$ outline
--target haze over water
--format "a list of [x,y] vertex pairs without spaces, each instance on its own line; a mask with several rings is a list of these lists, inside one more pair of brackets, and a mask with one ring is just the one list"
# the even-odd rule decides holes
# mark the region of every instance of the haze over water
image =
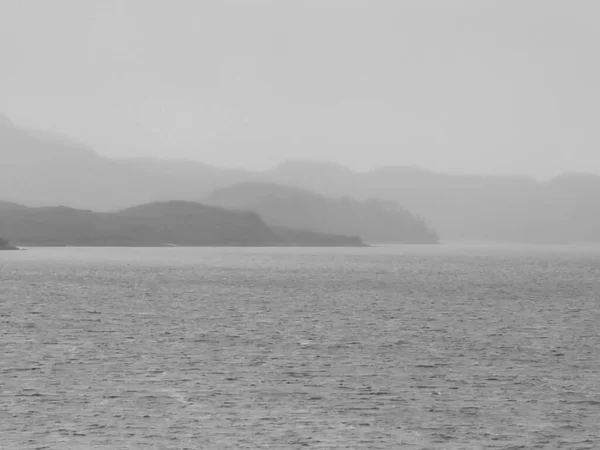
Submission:
[[506,449],[511,448],[594,449],[600,441],[599,385],[600,251],[595,248],[443,245],[352,249],[114,249],[40,248],[0,254],[0,375],[3,406],[0,416],[0,447],[70,449],[99,448],[231,448]]

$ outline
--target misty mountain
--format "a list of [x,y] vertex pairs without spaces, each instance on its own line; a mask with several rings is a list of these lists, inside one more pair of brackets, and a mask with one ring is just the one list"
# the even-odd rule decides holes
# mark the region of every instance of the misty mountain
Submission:
[[138,204],[174,200],[199,201],[214,190],[244,182],[266,182],[298,187],[329,197],[347,196],[363,201],[374,198],[396,202],[408,211],[421,217],[445,240],[485,240],[523,242],[539,242],[600,241],[600,177],[588,174],[568,174],[541,182],[527,176],[493,176],[438,173],[412,167],[383,167],[367,172],[355,172],[337,164],[298,160],[286,162],[269,171],[259,172],[219,168],[192,161],[165,161],[153,159],[135,159],[123,160],[103,158],[85,145],[61,136],[20,127],[3,118],[0,122],[0,200],[38,206],[62,205],[99,211],[113,211]]
[[17,203],[0,201],[0,211],[9,210],[22,209],[26,209],[27,207],[23,205]]
[[307,189],[314,189],[326,195],[350,195],[359,199],[374,197],[398,202],[412,212],[425,218],[430,225],[439,232],[443,239],[505,241],[539,243],[594,242],[600,241],[600,176],[589,174],[567,174],[545,181],[538,181],[527,176],[472,175],[444,174],[411,167],[386,167],[363,173],[359,172],[345,173],[338,183],[329,164],[313,161],[312,165],[304,163],[294,171],[288,166],[275,168],[272,173],[273,178]]
[[16,126],[0,115],[0,171],[0,200],[17,202],[33,206],[67,205],[71,207],[103,211],[120,209],[134,205],[159,201],[183,200],[196,201],[215,187],[246,180],[253,176],[249,173],[215,168],[200,163],[171,161],[167,162],[144,159],[123,160],[103,158],[85,145],[61,136]]
[[247,211],[233,211],[192,202],[175,201],[145,204],[110,213],[102,213],[59,206],[32,208],[22,206],[0,210],[0,231],[5,242],[11,241],[20,245],[103,246],[162,246],[167,245],[190,246],[334,246],[362,246],[361,238],[269,227],[256,213]]
[[372,199],[360,201],[348,197],[330,198],[299,188],[267,183],[247,182],[215,190],[205,199],[206,203],[231,209],[244,209],[256,211],[270,225],[283,226],[329,233],[360,236],[369,242],[386,243],[437,243],[438,237],[432,230],[428,229],[424,221],[400,207],[395,203]]

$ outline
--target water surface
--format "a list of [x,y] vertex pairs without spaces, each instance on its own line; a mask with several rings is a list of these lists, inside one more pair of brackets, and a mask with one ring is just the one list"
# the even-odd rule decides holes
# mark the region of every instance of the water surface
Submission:
[[596,449],[600,444],[600,249],[589,247],[483,246],[445,245],[338,249],[45,248],[0,253],[0,449],[102,449],[399,449]]

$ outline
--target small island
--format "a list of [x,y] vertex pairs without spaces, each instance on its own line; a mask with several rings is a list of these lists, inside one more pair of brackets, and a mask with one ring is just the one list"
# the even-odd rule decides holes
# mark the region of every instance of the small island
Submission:
[[6,239],[0,238],[0,251],[5,250],[19,250],[19,248],[11,245]]

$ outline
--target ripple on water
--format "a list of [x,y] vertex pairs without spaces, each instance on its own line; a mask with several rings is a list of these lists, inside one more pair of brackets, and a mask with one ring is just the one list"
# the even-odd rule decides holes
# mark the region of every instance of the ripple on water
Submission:
[[591,449],[600,447],[600,335],[600,256],[592,253],[437,251],[346,250],[172,249],[102,250],[36,249],[0,259],[0,449],[169,448],[222,448],[515,449],[522,448]]

